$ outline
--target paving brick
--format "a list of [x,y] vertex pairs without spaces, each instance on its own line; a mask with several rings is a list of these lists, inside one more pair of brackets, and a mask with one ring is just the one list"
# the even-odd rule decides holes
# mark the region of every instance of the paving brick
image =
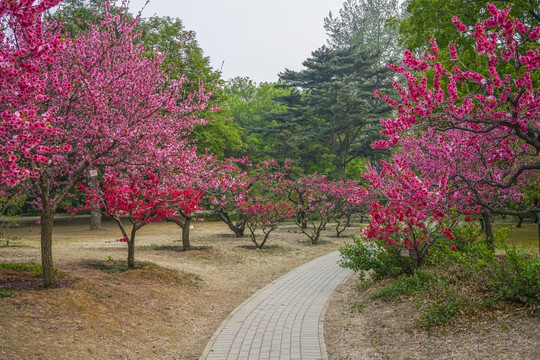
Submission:
[[339,252],[334,252],[303,265],[276,280],[258,292],[233,311],[229,319],[222,324],[208,344],[200,360],[217,359],[245,359],[252,360],[285,359],[304,360],[328,359],[323,333],[323,312],[326,302],[336,287],[348,277],[352,272],[338,266]]

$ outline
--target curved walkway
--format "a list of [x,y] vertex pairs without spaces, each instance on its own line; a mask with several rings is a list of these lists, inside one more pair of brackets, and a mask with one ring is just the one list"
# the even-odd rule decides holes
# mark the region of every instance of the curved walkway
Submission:
[[333,252],[301,266],[281,277],[259,291],[232,312],[228,319],[222,324],[208,344],[200,359],[214,359],[218,360],[245,359],[253,360],[272,359],[302,359],[306,360],[327,359],[323,330],[324,309],[326,302],[337,286],[353,272],[338,266],[339,252]]

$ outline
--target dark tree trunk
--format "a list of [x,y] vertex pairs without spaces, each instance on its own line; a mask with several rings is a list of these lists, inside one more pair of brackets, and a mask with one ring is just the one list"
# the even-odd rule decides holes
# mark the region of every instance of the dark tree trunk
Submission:
[[233,223],[233,222],[228,214],[222,211],[218,211],[217,214],[220,219],[227,224],[228,227],[234,232],[236,237],[244,237],[245,231],[246,222],[244,219],[240,218],[239,219],[236,223],[237,224]]
[[183,250],[186,251],[190,250],[191,246],[190,245],[190,229],[191,217],[186,217],[185,219],[184,217],[184,222],[182,228],[182,240]]
[[44,286],[46,288],[53,288],[56,284],[54,276],[53,258],[52,251],[52,238],[54,218],[54,211],[50,206],[48,197],[46,196],[42,198],[41,227],[41,252]]
[[524,216],[519,216],[519,219],[517,224],[516,227],[521,228],[522,226],[522,224],[524,220]]
[[[101,221],[102,219],[102,213],[98,211],[91,210],[90,213],[90,230],[97,230],[102,229]],[[91,204],[92,207],[95,204]],[[94,203],[93,199],[91,202]]]
[[487,212],[482,213],[482,214],[484,229],[486,236],[486,243],[489,249],[493,251],[494,251],[494,239],[492,221],[492,217],[491,213]]
[[134,254],[135,252],[135,243],[136,229],[136,225],[134,225],[131,232],[131,237],[129,238],[127,242],[128,248],[128,256],[127,260],[129,269],[133,269],[135,266]]

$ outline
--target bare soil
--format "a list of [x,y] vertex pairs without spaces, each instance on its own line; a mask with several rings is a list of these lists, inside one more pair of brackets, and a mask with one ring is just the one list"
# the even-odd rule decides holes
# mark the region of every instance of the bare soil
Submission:
[[[0,297],[0,359],[197,359],[213,334],[230,312],[259,289],[296,267],[324,254],[337,250],[344,240],[335,237],[335,232],[329,227],[319,245],[307,244],[304,235],[297,233],[295,225],[285,225],[270,236],[265,249],[256,250],[248,237],[237,239],[222,222],[195,223],[191,235],[192,250],[183,252],[180,240],[181,230],[177,225],[169,223],[149,224],[137,233],[136,260],[152,262],[140,269],[117,273],[105,273],[97,268],[108,263],[112,269],[127,258],[127,245],[115,240],[122,237],[114,222],[105,222],[103,230],[89,231],[89,218],[60,218],[55,221],[53,250],[56,267],[60,270],[58,289],[43,289],[40,279],[7,269],[0,269],[0,288],[12,296]],[[40,263],[39,226],[28,221],[24,226],[8,230],[6,235],[19,238],[10,247],[0,247],[0,263]],[[349,229],[348,234],[354,234],[359,229]]]

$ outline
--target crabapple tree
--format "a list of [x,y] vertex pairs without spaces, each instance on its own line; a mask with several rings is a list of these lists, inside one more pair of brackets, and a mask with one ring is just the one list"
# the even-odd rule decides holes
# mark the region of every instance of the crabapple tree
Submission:
[[[487,12],[491,17],[476,23],[475,28],[468,28],[455,17],[451,19],[459,32],[474,39],[478,56],[474,65],[476,70],[472,70],[460,60],[455,44],[449,43],[450,61],[438,62],[439,53],[436,39],[430,39],[431,49],[420,59],[407,50],[403,60],[405,66],[389,65],[387,66],[405,78],[404,88],[396,81],[393,85],[400,97],[397,101],[383,94],[377,94],[396,109],[398,115],[395,119],[381,120],[384,128],[382,132],[388,139],[375,142],[374,147],[383,148],[400,144],[400,140],[412,132],[421,133],[427,129],[436,133],[461,154],[468,157],[453,157],[450,162],[461,166],[448,180],[456,192],[465,189],[468,198],[483,208],[482,213],[497,212],[519,215],[528,212],[540,212],[537,206],[518,211],[508,209],[505,202],[492,202],[490,192],[496,192],[496,198],[516,197],[524,181],[537,182],[540,168],[540,90],[539,86],[540,52],[539,38],[540,26],[531,27],[508,16],[510,8],[499,10],[494,4],[487,4]],[[462,160],[468,161],[472,159],[473,171],[463,171]],[[428,85],[428,70],[433,76],[433,84]]]
[[[380,173],[373,167],[368,166],[368,172],[363,176],[372,183],[368,189],[378,195],[379,199],[371,203],[370,222],[368,226],[362,233],[366,240],[370,241],[379,240],[386,242],[389,246],[407,256],[412,253],[414,261],[414,268],[419,268],[430,246],[443,237],[453,240],[452,229],[460,218],[452,216],[452,204],[445,195],[448,190],[447,179],[443,176],[438,183],[433,183],[429,180],[423,181],[405,164],[398,161],[393,164],[381,161],[382,169]],[[357,199],[351,201],[365,201],[365,190],[361,190]]]
[[187,79],[170,80],[161,68],[163,55],[146,51],[140,41],[140,32],[134,31],[137,21],[105,11],[99,25],[90,24],[88,32],[75,39],[66,41],[51,67],[52,84],[44,90],[48,96],[47,105],[51,125],[63,131],[41,137],[45,147],[59,142],[71,145],[71,151],[54,154],[43,168],[39,178],[32,178],[27,189],[40,199],[42,261],[46,288],[54,285],[52,261],[52,234],[54,213],[79,180],[89,169],[109,167],[132,169],[150,163],[153,170],[160,167],[181,174],[188,174],[198,171],[200,162],[194,145],[187,138],[192,131],[195,123],[203,123],[196,114],[207,107],[209,95],[203,91],[188,93],[182,89]]
[[[271,232],[277,229],[279,224],[285,220],[293,217],[295,212],[291,206],[284,200],[275,200],[258,197],[254,197],[249,201],[243,201],[238,204],[238,207],[246,221],[246,225],[250,232],[251,239],[257,248],[262,249],[266,242]],[[256,232],[259,228],[262,231],[263,235],[261,240],[259,242]]]

